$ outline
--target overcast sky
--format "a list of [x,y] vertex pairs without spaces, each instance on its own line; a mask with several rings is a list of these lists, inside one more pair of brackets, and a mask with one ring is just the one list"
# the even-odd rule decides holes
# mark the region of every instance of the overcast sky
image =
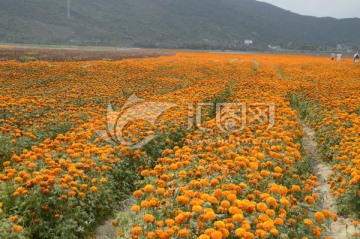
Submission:
[[360,0],[260,0],[258,1],[266,2],[290,11],[301,14],[305,15],[309,15],[313,16],[322,17],[328,16],[338,18],[345,18],[360,17]]

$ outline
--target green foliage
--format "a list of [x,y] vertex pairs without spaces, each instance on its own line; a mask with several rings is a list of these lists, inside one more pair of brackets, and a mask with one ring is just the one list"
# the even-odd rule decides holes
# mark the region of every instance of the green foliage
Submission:
[[131,95],[132,93],[129,89],[125,88],[121,90],[123,91],[122,92],[125,97],[127,97]]
[[312,125],[316,125],[319,122],[325,117],[318,113],[321,110],[318,106],[318,102],[310,101],[304,97],[294,92],[290,92],[289,94],[288,92],[287,98],[290,102],[293,109],[296,109],[299,117],[304,120],[308,123]]
[[2,219],[0,215],[0,228],[1,228],[0,233],[0,238],[13,239],[28,239],[29,237],[29,232],[24,229],[22,231],[16,232],[12,229],[12,226],[15,224],[4,218],[3,217]]
[[28,62],[35,61],[38,59],[32,56],[28,56],[24,55],[22,56],[21,57],[20,55],[19,60],[23,62]]
[[356,114],[360,116],[360,107],[356,109],[355,112]]
[[53,125],[54,124],[49,124],[46,129],[47,130],[47,134],[48,138],[53,139],[54,139],[60,134],[65,134],[65,133],[70,131],[70,130],[74,125],[70,122],[66,122],[62,123],[61,121],[61,123]]
[[225,103],[227,98],[229,98],[233,92],[233,89],[235,85],[235,83],[233,80],[228,87],[223,92],[216,96],[212,99],[210,101],[213,105],[213,107],[211,107],[210,111],[208,116],[211,118],[215,118],[216,116],[216,110],[217,104],[221,103]]
[[158,131],[154,140],[150,141],[148,144],[144,145],[144,150],[149,157],[149,165],[152,167],[156,165],[157,161],[158,158],[162,157],[162,152],[166,149],[172,149],[176,146],[182,147],[182,139],[187,135],[185,134],[189,132],[184,128],[180,126],[175,129],[176,130],[170,131],[160,132]]
[[254,60],[253,61],[253,65],[252,70],[253,72],[257,72],[257,71],[259,68],[259,62]]
[[2,169],[4,167],[2,166],[5,161],[9,160],[11,156],[11,152],[13,152],[13,149],[10,142],[11,141],[11,137],[8,135],[4,135],[0,134],[0,169]]

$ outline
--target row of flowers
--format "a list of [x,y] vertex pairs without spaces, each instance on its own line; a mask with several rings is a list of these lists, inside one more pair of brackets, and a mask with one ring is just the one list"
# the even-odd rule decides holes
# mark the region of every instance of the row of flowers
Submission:
[[[331,185],[332,193],[337,199],[340,213],[347,215],[353,212],[359,217],[360,207],[360,143],[359,139],[360,131],[360,81],[359,79],[360,69],[358,65],[345,62],[339,64],[325,63],[314,64],[308,61],[307,66],[307,82],[297,89],[295,99],[299,108],[305,115],[309,124],[315,129],[320,152],[323,154],[324,158],[332,164],[333,173],[327,182]],[[302,82],[297,75],[291,76],[299,82]]]
[[[268,63],[245,77],[237,80],[231,96],[226,99],[227,102],[241,102],[245,104],[257,102],[274,103],[276,108],[275,123],[269,130],[269,118],[263,115],[238,131],[226,133],[219,131],[214,119],[208,118],[204,125],[209,131],[196,130],[189,133],[183,140],[197,143],[165,150],[153,169],[146,169],[141,172],[145,182],[144,186],[133,193],[137,203],[131,207],[130,220],[134,226],[130,229],[120,226],[119,238],[201,238],[205,239],[238,238],[320,238],[326,234],[326,226],[332,220],[337,220],[337,215],[331,213],[327,210],[321,210],[320,197],[314,190],[317,185],[317,178],[310,174],[309,163],[301,150],[301,138],[303,134],[295,111],[291,109],[285,95],[295,87],[291,85],[286,85],[272,66]],[[117,223],[123,225],[124,215],[120,214]]]
[[[100,222],[110,216],[113,211],[135,188],[134,182],[140,179],[139,169],[149,168],[158,153],[177,144],[172,132],[186,129],[184,121],[173,122],[176,114],[181,120],[187,113],[180,103],[209,101],[228,88],[230,81],[218,80],[214,86],[212,76],[219,75],[224,68],[223,64],[213,65],[214,56],[209,59],[201,55],[188,59],[190,55],[185,54],[177,57],[136,60],[125,60],[121,62],[109,62],[57,63],[37,62],[22,64],[15,62],[1,62],[0,83],[2,87],[0,110],[1,115],[0,124],[1,147],[0,156],[1,165],[0,180],[0,238],[86,238]],[[139,121],[129,125],[124,131],[124,138],[135,142],[142,139],[144,132],[151,130],[156,135],[162,135],[165,140],[156,139],[150,148],[134,149],[106,141],[98,135],[98,131],[107,129],[109,121],[106,115],[107,103],[111,103],[115,108],[123,105],[132,92],[137,92],[137,96],[147,101],[162,102],[165,98],[170,102],[178,102],[180,106],[166,113],[159,120],[163,122],[152,125]],[[232,66],[224,66],[232,71]]]

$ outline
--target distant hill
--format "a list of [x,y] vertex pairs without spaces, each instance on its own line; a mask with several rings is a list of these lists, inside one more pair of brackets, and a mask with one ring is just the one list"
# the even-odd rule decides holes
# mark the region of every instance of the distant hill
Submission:
[[70,18],[67,17],[67,0],[0,0],[0,42],[51,44],[108,45],[121,46],[161,47],[178,48],[219,48],[242,49],[244,40],[249,39],[254,41],[253,48],[265,48],[269,45],[278,45],[286,48],[311,49],[321,47],[334,47],[339,44],[355,47],[360,45],[360,18],[345,19],[321,18],[300,15],[282,9],[269,4],[252,0],[72,0],[70,4]]

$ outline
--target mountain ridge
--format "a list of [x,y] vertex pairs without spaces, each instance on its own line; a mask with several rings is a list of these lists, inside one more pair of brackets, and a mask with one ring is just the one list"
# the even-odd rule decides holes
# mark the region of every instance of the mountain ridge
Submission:
[[241,49],[245,47],[243,43],[246,38],[254,41],[253,47],[263,49],[270,45],[278,45],[285,48],[304,48],[335,47],[338,43],[357,48],[360,42],[360,31],[356,32],[360,27],[360,18],[339,19],[328,17],[319,18],[297,14],[274,6],[268,3],[252,0],[103,0],[99,1],[79,0],[73,0],[70,4],[70,18],[67,17],[67,0],[2,0],[2,6],[0,10],[0,41],[19,43],[99,45],[181,48],[226,48]]

